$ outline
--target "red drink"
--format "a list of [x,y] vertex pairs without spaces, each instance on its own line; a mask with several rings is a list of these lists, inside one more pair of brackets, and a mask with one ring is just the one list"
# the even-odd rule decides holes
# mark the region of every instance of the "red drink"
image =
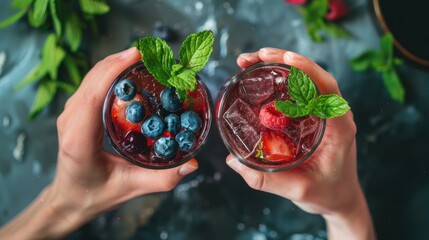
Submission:
[[289,118],[283,115],[274,108],[274,100],[292,100],[288,93],[288,78],[290,67],[284,64],[272,63],[260,63],[250,67],[227,80],[219,94],[216,110],[217,123],[222,138],[229,151],[244,164],[255,169],[267,171],[277,171],[289,169],[296,166],[306,160],[316,149],[322,138],[326,120],[312,116],[296,118]]
[[111,144],[116,151],[130,162],[143,167],[160,169],[173,167],[182,164],[192,158],[206,141],[211,124],[211,97],[206,87],[197,75],[198,84],[194,92],[188,92],[188,95],[184,101],[179,101],[174,89],[167,88],[159,83],[148,71],[141,61],[131,66],[120,74],[109,89],[105,101],[103,111],[103,120],[106,132]]

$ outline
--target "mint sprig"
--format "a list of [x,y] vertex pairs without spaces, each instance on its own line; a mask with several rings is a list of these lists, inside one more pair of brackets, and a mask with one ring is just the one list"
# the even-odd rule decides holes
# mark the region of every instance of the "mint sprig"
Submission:
[[283,101],[281,100],[275,101],[275,105],[276,109],[283,113],[283,114],[292,118],[302,117],[304,116],[311,115],[322,118],[332,118],[340,116],[346,113],[350,108],[347,102],[339,96],[335,94],[319,95],[318,97],[316,87],[311,79],[304,72],[292,66],[288,78],[288,90],[289,94],[294,101]]
[[325,17],[329,10],[328,4],[328,0],[312,0],[309,4],[299,8],[299,12],[303,15],[305,24],[309,35],[311,39],[316,42],[324,42],[323,32],[336,37],[350,38],[351,34],[339,26],[331,22],[326,22]]
[[354,58],[350,61],[351,67],[356,71],[363,72],[372,70],[381,74],[384,83],[391,97],[395,100],[399,102],[403,102],[405,95],[405,90],[395,69],[396,65],[400,65],[404,62],[402,60],[394,56],[393,47],[393,37],[391,33],[387,33],[380,39],[380,49],[374,50],[370,50],[366,51]]
[[147,37],[139,39],[138,48],[141,53],[143,63],[150,73],[163,85],[169,88],[175,88],[179,96],[183,100],[186,96],[186,92],[195,90],[197,83],[195,75],[202,69],[208,61],[213,50],[214,37],[211,31],[207,30],[189,35],[182,44],[179,53],[179,60],[176,64],[172,50],[165,41],[160,38],[152,37]]

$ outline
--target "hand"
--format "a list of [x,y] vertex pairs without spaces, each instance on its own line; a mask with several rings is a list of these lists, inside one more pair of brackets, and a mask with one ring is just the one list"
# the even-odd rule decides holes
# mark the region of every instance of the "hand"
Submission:
[[[120,53],[109,56],[95,65],[86,76],[77,91],[67,102],[64,110],[57,120],[59,147],[56,175],[52,183],[46,188],[35,202],[20,216],[0,231],[0,236],[11,236],[7,239],[44,238],[57,238],[62,237],[96,216],[102,212],[115,207],[128,200],[144,194],[167,191],[171,190],[184,176],[197,169],[198,165],[194,158],[182,166],[165,170],[155,170],[145,169],[130,163],[118,156],[104,150],[102,145],[103,141],[102,108],[107,91],[114,79],[127,67],[140,60],[141,56],[136,48],[132,48]],[[29,216],[37,213],[40,218],[37,223],[33,220],[37,216]],[[18,235],[1,235],[10,232]]]
[[[351,110],[348,113],[340,117],[327,120],[324,136],[319,146],[309,159],[297,167],[286,171],[270,173],[253,170],[240,163],[232,154],[227,157],[227,164],[242,176],[249,186],[255,189],[275,194],[291,200],[298,206],[307,212],[321,214],[328,222],[328,230],[338,225],[345,231],[343,236],[336,232],[331,237],[339,239],[353,239],[354,231],[342,226],[346,221],[351,221],[359,218],[369,223],[363,227],[366,231],[362,230],[356,239],[371,239],[373,233],[371,221],[365,200],[357,177],[356,160],[356,128]],[[237,58],[237,63],[242,69],[259,62],[275,62],[284,63],[298,68],[306,73],[315,83],[322,94],[340,94],[336,79],[311,60],[295,53],[279,49],[269,48],[264,48],[257,52],[242,54]],[[348,223],[347,227],[351,227]]]

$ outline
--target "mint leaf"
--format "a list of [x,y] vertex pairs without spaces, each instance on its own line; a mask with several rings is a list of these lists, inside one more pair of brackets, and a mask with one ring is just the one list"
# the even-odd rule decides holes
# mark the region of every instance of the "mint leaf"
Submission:
[[42,52],[42,64],[46,66],[51,79],[55,79],[57,78],[58,70],[59,65],[62,63],[66,54],[64,50],[60,47],[57,46],[57,42],[55,34],[50,34],[47,38],[43,47]]
[[24,16],[27,11],[27,9],[23,9],[8,18],[0,22],[0,29],[3,28],[4,28],[16,22],[21,18]]
[[39,86],[37,90],[36,95],[34,102],[30,111],[29,118],[31,120],[35,118],[40,112],[43,108],[47,106],[53,99],[56,93],[57,87],[55,81],[43,81]]
[[330,94],[326,95],[322,95],[314,99],[310,104],[311,108],[310,114],[322,118],[331,118],[340,116],[345,114],[350,108],[347,102],[342,98],[335,94]]
[[183,90],[187,90],[194,91],[196,86],[197,82],[197,81],[195,77],[195,73],[191,70],[184,69],[181,73],[180,73],[168,79],[168,83],[173,87],[177,89]]
[[291,97],[296,101],[301,104],[308,104],[317,94],[316,88],[314,84],[310,78],[302,71],[292,66],[290,70],[289,76],[288,79],[288,90]]
[[39,27],[45,22],[47,15],[47,9],[49,0],[35,0],[33,7],[33,10],[30,15],[30,19],[31,19],[30,23],[35,27]]
[[58,16],[57,11],[56,4],[56,0],[49,0],[49,2],[50,12],[51,16],[55,31],[57,35],[57,36],[61,36],[62,28],[61,22]]
[[276,101],[275,104],[275,108],[281,112],[285,115],[290,117],[293,118],[302,117],[308,115],[309,113],[310,112],[308,107],[301,105],[288,101]]
[[393,64],[393,57],[394,59],[393,52],[393,36],[391,33],[387,33],[381,38],[380,42],[381,50],[384,54],[386,62],[390,65],[389,66]]
[[324,22],[322,29],[323,29],[328,33],[333,36],[338,37],[346,38],[350,38],[352,35],[344,29],[333,23],[330,23]]
[[65,66],[67,70],[68,75],[69,75],[71,80],[76,87],[79,86],[82,80],[82,75],[75,61],[71,57],[67,56],[66,56],[64,60]]
[[371,51],[367,51],[350,60],[351,67],[356,71],[360,71],[360,72],[369,70],[372,66],[372,64],[373,60],[377,58],[378,54],[375,53],[377,52]]
[[78,49],[81,43],[82,39],[82,33],[80,21],[79,17],[75,14],[71,14],[66,20],[65,25],[65,31],[64,36],[65,40],[72,51],[72,52],[76,52]]
[[98,14],[104,14],[110,11],[110,7],[105,2],[98,0],[80,0],[80,6],[83,12],[89,14],[93,15]]
[[11,4],[11,7],[17,9],[25,9],[27,10],[29,6],[33,3],[34,0],[13,0]]
[[383,81],[388,91],[393,99],[402,102],[404,101],[405,91],[403,86],[398,75],[394,69],[391,69],[391,70],[383,72],[382,75]]
[[208,61],[213,50],[212,46],[214,41],[213,33],[207,30],[198,33],[189,35],[185,40],[182,45],[179,52],[180,62],[185,68],[190,70],[196,73],[202,69]]
[[47,66],[46,66],[40,62],[26,75],[26,76],[20,83],[16,85],[14,89],[17,90],[18,90],[34,82],[36,82],[38,81],[48,73]]
[[172,87],[168,80],[171,76],[172,66],[176,63],[173,57],[173,53],[171,49],[165,41],[159,38],[151,37],[146,37],[139,40],[139,45],[138,47],[142,55],[142,59],[145,66],[152,75],[163,85],[167,87]]

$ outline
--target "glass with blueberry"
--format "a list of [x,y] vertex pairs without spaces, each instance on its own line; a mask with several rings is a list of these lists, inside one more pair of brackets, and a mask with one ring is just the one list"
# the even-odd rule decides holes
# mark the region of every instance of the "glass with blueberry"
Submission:
[[197,84],[193,91],[188,91],[182,101],[175,89],[167,87],[158,82],[143,64],[139,62],[131,66],[118,76],[109,89],[104,105],[103,120],[107,135],[114,149],[121,155],[131,162],[143,167],[159,169],[173,167],[184,163],[194,156],[206,141],[211,123],[211,98],[207,88],[196,74]]

